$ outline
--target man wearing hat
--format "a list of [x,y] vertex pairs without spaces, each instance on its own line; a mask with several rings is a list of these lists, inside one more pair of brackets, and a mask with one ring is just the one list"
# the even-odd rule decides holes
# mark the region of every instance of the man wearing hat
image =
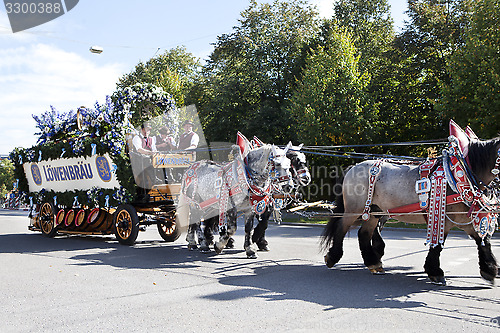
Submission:
[[170,134],[171,134],[169,129],[165,126],[164,126],[159,129],[159,133],[155,138],[155,142],[156,148],[160,151],[168,151],[177,150],[177,146],[174,139]]
[[196,149],[198,145],[199,141],[199,137],[194,131],[193,133],[193,128],[194,124],[191,121],[187,120],[183,123],[184,133],[180,136],[178,148],[180,150],[185,150]]
[[151,155],[157,151],[155,144],[155,140],[151,137],[149,137],[151,130],[151,126],[148,122],[141,125],[141,132],[132,139],[132,143],[135,148],[136,152],[146,155]]

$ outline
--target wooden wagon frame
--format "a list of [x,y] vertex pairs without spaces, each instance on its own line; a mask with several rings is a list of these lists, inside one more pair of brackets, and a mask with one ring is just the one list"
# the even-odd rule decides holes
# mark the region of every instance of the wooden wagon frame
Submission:
[[[68,208],[56,208],[55,204],[49,201],[43,202],[35,206],[30,214],[30,224],[29,229],[33,231],[39,231],[47,237],[53,237],[59,234],[90,235],[107,235],[114,234],[120,243],[126,245],[133,245],[137,239],[139,231],[145,231],[147,226],[156,224],[160,236],[167,242],[172,242],[178,239],[183,231],[179,220],[177,208],[181,186],[179,178],[173,183],[168,183],[159,179],[149,188],[144,190],[144,196],[129,203],[122,203],[115,207],[101,208],[76,207]],[[171,168],[178,170],[189,167],[194,160],[195,152],[183,151],[182,152],[164,153],[158,152],[151,156],[141,155],[144,160],[148,158],[155,173],[161,172],[165,174],[164,170]],[[175,164],[167,162],[175,159]]]

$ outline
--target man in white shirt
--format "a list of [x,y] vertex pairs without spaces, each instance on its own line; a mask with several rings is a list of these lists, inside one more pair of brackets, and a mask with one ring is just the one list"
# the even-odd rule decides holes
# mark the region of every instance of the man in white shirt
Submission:
[[149,137],[151,130],[151,126],[148,122],[141,125],[141,132],[132,139],[132,143],[134,147],[137,152],[146,155],[153,155],[157,150],[155,144],[155,140],[151,137]]

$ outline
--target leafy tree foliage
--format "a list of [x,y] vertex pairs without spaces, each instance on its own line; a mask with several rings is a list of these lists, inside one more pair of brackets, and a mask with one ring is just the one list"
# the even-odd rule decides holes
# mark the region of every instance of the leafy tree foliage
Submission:
[[[338,0],[333,2],[334,16],[321,22],[316,11],[304,0],[275,0],[271,3],[260,4],[252,0],[232,33],[218,36],[214,50],[201,70],[197,60],[182,48],[175,49],[136,66],[135,70],[120,79],[118,89],[139,81],[157,84],[173,95],[178,104],[196,102],[207,138],[212,141],[233,141],[237,129],[250,136],[256,135],[265,141],[280,143],[299,138],[310,144],[327,144],[412,141],[447,137],[448,118],[454,118],[463,126],[469,124],[486,138],[499,131],[495,121],[498,110],[499,72],[498,0],[408,0],[409,21],[400,33],[395,34],[387,0]],[[397,151],[393,148],[392,153],[405,154],[425,153],[424,149]]]
[[394,39],[393,20],[390,15],[390,9],[387,0],[341,0],[334,3],[334,17],[335,23],[347,29],[352,33],[354,44],[361,54],[360,63],[361,70],[377,70],[377,64],[382,56],[383,52],[387,51]]
[[234,140],[235,129],[258,136],[265,141],[283,141],[294,136],[290,129],[291,119],[284,105],[291,95],[295,79],[300,70],[302,62],[302,48],[317,32],[317,14],[304,0],[292,0],[288,1],[276,0],[272,3],[259,4],[252,0],[249,7],[241,14],[242,18],[232,34],[220,35],[204,71],[205,92],[204,103],[201,107],[206,133],[213,140]]
[[312,145],[334,145],[356,143],[362,140],[366,140],[366,136],[370,134],[372,116],[369,109],[366,109],[364,90],[369,82],[367,76],[361,73],[358,68],[359,59],[356,49],[347,32],[337,29],[330,32],[327,45],[318,47],[306,59],[304,71],[290,102],[289,110],[296,120],[296,125],[299,141]]
[[451,79],[449,83],[443,82],[443,98],[439,105],[444,114],[455,119],[460,123],[471,124],[472,128],[481,136],[487,138],[497,135],[500,131],[500,126],[498,122],[500,109],[500,63],[499,59],[500,47],[500,0],[480,0],[473,3],[469,24],[466,28],[462,47],[456,51],[450,59],[447,69],[450,73]]
[[177,105],[184,105],[186,98],[197,78],[199,70],[200,64],[199,60],[190,53],[183,47],[178,47],[167,51],[165,53],[152,58],[145,63],[141,62],[137,65],[133,71],[121,77],[117,84],[117,89],[119,90],[139,82],[144,83],[151,83],[161,87],[172,96]]
[[4,198],[7,193],[11,190],[12,190],[15,179],[14,174],[14,167],[11,161],[7,159],[4,159],[0,160],[0,200]]

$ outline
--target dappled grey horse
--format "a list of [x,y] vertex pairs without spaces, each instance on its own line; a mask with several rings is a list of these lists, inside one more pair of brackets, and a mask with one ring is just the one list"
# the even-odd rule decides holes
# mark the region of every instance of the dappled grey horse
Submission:
[[[273,199],[266,208],[265,212],[258,216],[254,211],[245,216],[245,237],[244,248],[248,258],[257,258],[257,254],[253,245],[254,243],[260,251],[269,251],[268,243],[265,237],[265,232],[268,226],[268,222],[273,210],[277,209],[278,210],[284,207],[284,204],[275,203]],[[292,147],[287,151],[286,156],[291,162],[290,172],[291,172],[293,184],[293,188],[289,188],[276,184],[274,196],[283,196],[286,201],[287,197],[293,197],[293,193],[298,191],[300,187],[307,186],[311,181],[311,176],[308,169],[305,154],[299,151],[301,149],[302,145],[297,147]],[[256,217],[258,219],[258,223],[254,228],[254,221]],[[273,207],[273,204],[281,205],[278,207]],[[281,201],[282,199],[277,199]]]
[[[381,161],[367,160],[355,165],[346,174],[342,184],[342,193],[336,200],[338,206],[333,212],[339,215],[331,218],[323,233],[323,245],[328,251],[325,257],[326,266],[332,267],[340,260],[343,254],[343,240],[350,227],[356,224],[362,224],[358,232],[359,245],[364,263],[374,274],[383,273],[382,263],[381,259],[384,254],[385,245],[380,233],[381,227],[389,218],[387,213],[397,207],[404,207],[419,202],[419,197],[415,191],[416,183],[420,178],[418,165],[402,164],[391,161]],[[446,216],[444,228],[444,239],[452,227],[456,226],[462,229],[475,240],[478,249],[480,273],[483,278],[493,282],[498,272],[496,260],[491,251],[490,235],[481,236],[473,225],[468,214],[472,209],[461,201],[446,207]],[[475,180],[482,194],[487,193],[489,184],[497,177],[500,158],[500,138],[489,140],[472,140],[468,149],[468,154],[465,162],[470,168],[471,177]],[[430,247],[425,263],[424,269],[433,283],[445,284],[444,273],[440,266],[439,256],[445,243]],[[407,214],[403,216],[397,216],[398,220],[410,223],[423,224],[427,223],[425,214]],[[367,200],[370,189],[369,182],[375,164],[378,164],[379,173],[373,191],[371,200]],[[370,212],[364,222],[362,217],[368,205]],[[447,189],[448,196],[453,192],[448,184]]]
[[194,164],[185,172],[182,183],[181,194],[190,207],[189,225],[187,239],[189,248],[196,248],[195,232],[202,251],[208,251],[210,243],[206,233],[207,222],[219,215],[219,240],[214,245],[215,252],[220,253],[236,230],[236,211],[249,212],[255,207],[250,201],[250,193],[260,193],[264,195],[270,190],[273,177],[277,175],[287,175],[286,182],[291,182],[289,173],[290,161],[285,157],[286,152],[273,145],[265,145],[256,149],[251,150],[246,157],[246,162],[242,159],[239,146],[233,146],[233,151],[234,160],[228,164],[220,165],[210,161],[201,161]]

